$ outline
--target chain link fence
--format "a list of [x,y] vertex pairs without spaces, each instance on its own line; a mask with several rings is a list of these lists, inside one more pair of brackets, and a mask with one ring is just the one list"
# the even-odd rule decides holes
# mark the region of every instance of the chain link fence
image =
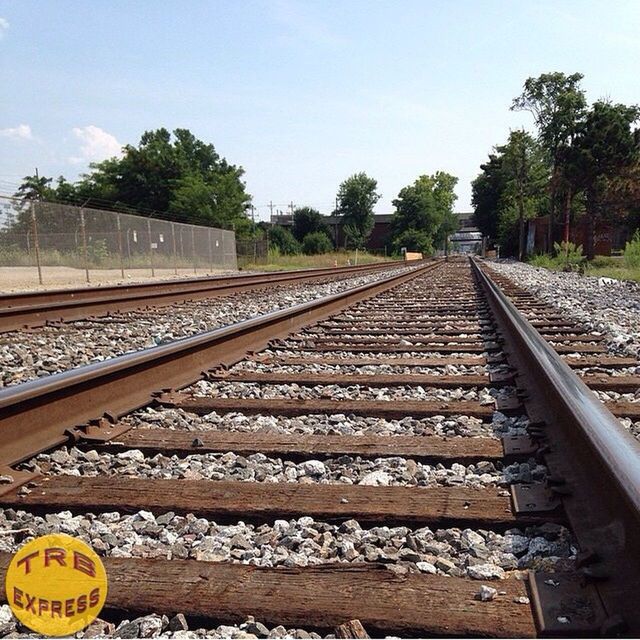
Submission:
[[253,239],[249,238],[236,240],[237,255],[238,266],[242,267],[267,264],[268,262],[269,241],[268,234],[261,238],[257,238]]
[[4,288],[26,284],[62,284],[78,282],[104,282],[121,279],[192,274],[201,275],[222,270],[236,270],[237,265],[235,233],[231,231],[109,211],[44,202],[26,202],[0,196],[0,266]]

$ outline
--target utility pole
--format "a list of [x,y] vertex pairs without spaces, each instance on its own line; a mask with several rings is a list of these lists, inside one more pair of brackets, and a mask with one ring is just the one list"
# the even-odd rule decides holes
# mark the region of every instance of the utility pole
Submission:
[[269,203],[270,215],[270,222],[273,223],[273,210],[274,206],[272,201],[271,199]]
[[255,227],[255,208],[252,203],[251,208],[252,222],[254,226],[253,233],[253,263],[256,264],[257,254],[257,241]]
[[335,199],[334,222],[334,241],[335,249],[338,250],[338,198],[337,195]]

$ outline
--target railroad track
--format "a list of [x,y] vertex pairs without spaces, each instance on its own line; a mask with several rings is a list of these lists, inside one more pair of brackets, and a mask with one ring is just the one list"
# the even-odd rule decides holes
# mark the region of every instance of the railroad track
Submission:
[[[432,263],[341,293],[174,343],[0,391],[0,475],[11,480],[0,486],[0,507],[28,512],[10,522],[14,547],[27,536],[64,526],[52,515],[68,509],[81,517],[75,531],[102,552],[110,581],[107,605],[114,616],[180,612],[193,619],[240,625],[249,615],[268,625],[358,636],[357,619],[370,634],[481,636],[638,635],[640,624],[636,603],[640,577],[640,448],[618,420],[640,421],[640,403],[628,395],[640,387],[634,359],[607,355],[601,336],[587,332],[481,265],[458,260]],[[119,540],[118,526],[138,535],[134,543]],[[0,573],[11,556],[1,553]]]
[[348,277],[403,265],[403,262],[382,262],[356,266],[299,270],[257,274],[192,278],[147,283],[27,292],[6,294],[0,294],[0,333],[25,328],[32,328],[54,323],[67,322],[152,307],[166,306],[178,302],[211,298],[280,285],[288,285],[313,281],[329,277]]

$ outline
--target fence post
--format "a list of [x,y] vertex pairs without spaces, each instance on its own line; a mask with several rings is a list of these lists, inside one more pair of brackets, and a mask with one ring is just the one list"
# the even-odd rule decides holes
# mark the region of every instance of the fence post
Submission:
[[39,241],[38,239],[37,224],[35,208],[35,203],[31,202],[31,209],[32,229],[34,241],[34,249],[36,260],[36,265],[37,267],[39,284],[42,285],[43,283],[42,273],[40,260]]
[[117,213],[116,216],[117,227],[117,231],[118,247],[122,279],[125,279],[123,252],[122,241],[121,220],[120,213]]
[[209,226],[208,233],[209,254],[210,262],[210,272],[213,273],[213,255],[212,234],[212,230]]
[[198,275],[197,274],[197,262],[195,244],[195,228],[192,224],[191,227],[192,246],[193,258],[193,262],[194,274]]
[[88,254],[86,232],[86,226],[85,221],[84,210],[82,207],[80,210],[80,217],[81,231],[83,252],[84,264],[86,279],[87,284],[90,282],[88,260]]
[[151,274],[153,278],[155,276],[153,256],[153,246],[151,232],[151,223],[149,218],[147,218],[147,225],[149,244],[149,256],[150,258]]
[[172,239],[173,251],[174,273],[176,275],[178,275],[177,260],[176,244],[175,227],[175,223],[171,222]]

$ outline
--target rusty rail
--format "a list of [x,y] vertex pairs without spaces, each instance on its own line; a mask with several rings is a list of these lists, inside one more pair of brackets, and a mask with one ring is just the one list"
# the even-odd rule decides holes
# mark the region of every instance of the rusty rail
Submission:
[[[440,263],[436,261],[371,283],[225,327],[155,347],[0,390],[0,467],[14,464],[70,440],[78,426],[106,415],[113,419],[150,402],[154,394],[162,390],[183,388],[203,377],[203,372],[216,367],[231,365],[246,356],[248,352],[265,348],[272,339],[286,336],[295,330],[323,319],[352,304],[387,290],[436,268]],[[105,432],[109,437],[111,432],[106,428]]]
[[186,279],[115,286],[92,287],[7,294],[0,294],[0,333],[28,327],[38,327],[50,322],[65,322],[137,309],[225,295],[241,291],[269,287],[275,284],[295,284],[333,276],[352,275],[401,266],[408,263],[400,261],[389,261],[356,266],[298,270],[269,273]]
[[[550,492],[560,497],[582,551],[578,561],[582,580],[594,585],[604,606],[606,617],[601,630],[605,635],[630,632],[635,636],[640,628],[640,608],[634,594],[640,593],[640,445],[527,321],[476,261],[472,260],[474,274],[485,292],[503,337],[509,363],[518,371],[517,384],[532,423],[530,428],[546,445],[545,460],[551,473]],[[554,633],[553,619],[548,630]]]

